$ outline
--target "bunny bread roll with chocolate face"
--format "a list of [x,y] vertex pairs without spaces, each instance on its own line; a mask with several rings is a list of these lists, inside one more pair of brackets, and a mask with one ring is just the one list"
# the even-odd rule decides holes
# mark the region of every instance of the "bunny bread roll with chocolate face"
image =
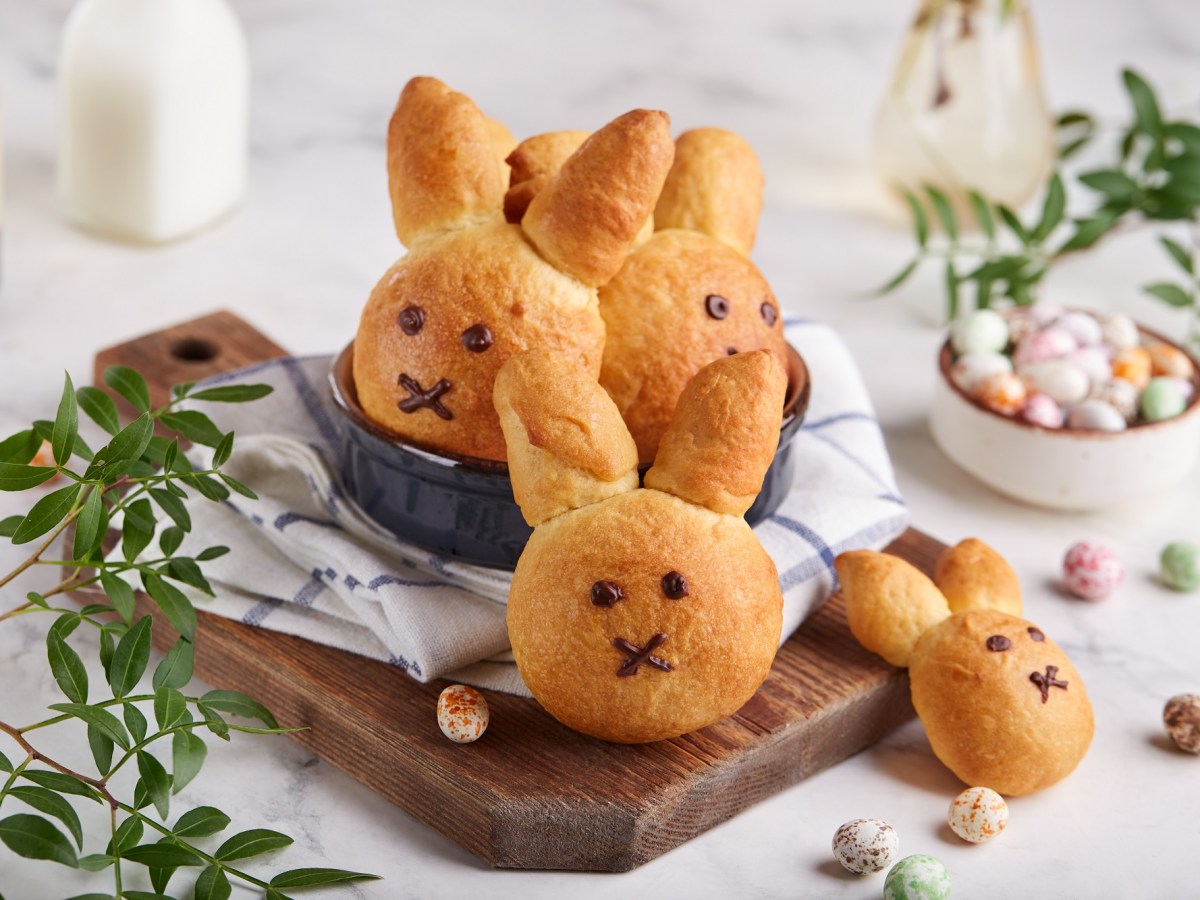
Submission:
[[411,80],[401,94],[388,129],[388,174],[396,233],[410,251],[377,283],[362,314],[354,347],[353,377],[361,408],[377,424],[414,444],[462,455],[503,461],[506,448],[491,397],[495,375],[508,357],[536,346],[556,350],[595,374],[601,365],[605,332],[595,289],[614,275],[655,203],[673,158],[668,119],[662,112],[635,110],[609,123],[570,155],[531,202],[521,225],[506,224],[502,211],[511,138],[504,127],[484,116],[470,99],[430,77]]
[[613,402],[585,368],[559,353],[535,351],[510,358],[496,378],[495,401],[508,443],[514,494],[534,530],[513,575],[507,614],[514,656],[524,681],[540,704],[563,725],[620,744],[668,739],[712,724],[739,709],[765,680],[781,639],[782,599],[775,567],[742,516],[753,500],[777,445],[786,374],[767,350],[723,358],[702,369],[687,386],[644,488],[638,488],[636,447]]
[[[600,381],[615,401],[634,438],[642,461],[652,460],[684,386],[701,367],[721,357],[744,351],[767,349],[786,367],[785,347],[779,305],[764,277],[749,259],[762,203],[763,176],[752,149],[742,138],[724,129],[706,128],[687,131],[677,138],[674,162],[654,212],[654,233],[637,243],[617,275],[600,289],[600,310],[608,330]],[[512,222],[579,132],[558,132],[526,139],[512,154],[512,183],[505,202]]]
[[851,630],[864,647],[909,670],[913,703],[936,756],[966,784],[986,786],[1010,796],[1029,794],[1053,785],[1073,771],[1085,755],[1095,731],[1092,708],[1081,677],[1065,653],[1035,625],[1020,617],[1020,594],[1010,567],[995,551],[975,539],[946,550],[936,565],[939,581],[955,588],[944,596],[926,576],[898,557],[866,550],[842,553],[835,560]]

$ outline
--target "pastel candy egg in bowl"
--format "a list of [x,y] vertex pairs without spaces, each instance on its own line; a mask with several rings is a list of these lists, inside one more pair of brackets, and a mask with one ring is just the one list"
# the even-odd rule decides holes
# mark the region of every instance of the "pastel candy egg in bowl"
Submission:
[[[952,461],[998,492],[1036,506],[1073,511],[1100,509],[1160,490],[1184,478],[1200,458],[1200,371],[1189,357],[1190,372],[1170,393],[1188,398],[1177,414],[1153,422],[1138,414],[1135,397],[1141,393],[1124,382],[1114,381],[1092,388],[1091,397],[1065,409],[1067,427],[1054,427],[1050,417],[1028,416],[965,390],[954,376],[955,354],[949,339],[941,347],[930,412],[930,427],[935,442]],[[1141,344],[1118,354],[1127,374],[1149,383],[1149,347],[1167,347],[1182,354],[1184,350],[1151,330],[1138,328]],[[1043,356],[1037,343],[1025,365],[1040,364],[1070,354],[1072,341],[1054,337],[1040,342],[1061,344],[1058,355]],[[1056,369],[1035,369],[1041,387],[1059,388]],[[1070,383],[1061,398],[1075,400],[1081,385]],[[1119,399],[1117,387],[1133,393],[1119,408],[1109,401]],[[1156,355],[1168,357],[1178,366],[1178,355],[1159,350]],[[1098,404],[1103,403],[1108,417],[1095,415]]]

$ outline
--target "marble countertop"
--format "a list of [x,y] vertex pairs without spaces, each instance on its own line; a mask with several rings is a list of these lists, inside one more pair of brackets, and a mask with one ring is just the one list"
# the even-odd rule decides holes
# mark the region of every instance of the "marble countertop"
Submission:
[[[927,427],[941,276],[929,269],[888,300],[861,299],[905,260],[911,240],[887,209],[868,165],[872,120],[914,5],[885,0],[742,3],[699,2],[382,4],[361,0],[232,0],[248,34],[253,70],[252,161],[248,196],[234,216],[188,241],[157,248],[116,245],[68,225],[55,195],[55,45],[70,2],[1,0],[0,83],[3,87],[6,183],[0,304],[0,432],[6,434],[55,409],[65,370],[86,384],[95,350],[218,308],[230,308],[296,353],[330,352],[350,339],[370,286],[401,252],[392,232],[383,167],[384,127],[400,86],[413,74],[435,74],[523,136],[552,128],[591,128],[636,105],[667,109],[677,130],[713,123],[741,132],[758,150],[768,181],[755,258],[788,311],[824,319],[839,329],[860,361],[917,526],[948,542],[979,535],[1007,556],[1023,581],[1027,614],[1064,645],[1085,677],[1096,708],[1095,744],[1075,775],[1052,790],[1012,801],[1010,828],[990,846],[964,846],[944,826],[947,805],[962,786],[936,760],[916,722],[855,757],[754,807],[641,869],[622,875],[495,871],[286,739],[246,738],[212,749],[204,772],[187,790],[188,802],[239,810],[238,825],[276,828],[296,836],[285,865],[330,865],[379,873],[387,879],[337,893],[359,898],[685,896],[868,898],[881,895],[882,877],[853,878],[831,861],[830,840],[839,823],[860,816],[882,817],[897,826],[904,853],[929,852],[946,862],[960,898],[1171,898],[1194,896],[1200,761],[1174,750],[1161,732],[1161,706],[1172,694],[1200,691],[1200,597],[1171,593],[1156,582],[1157,553],[1168,540],[1200,540],[1200,470],[1172,490],[1104,513],[1063,515],[1007,501],[954,467],[933,444]],[[1087,107],[1118,118],[1125,110],[1117,74],[1123,64],[1141,69],[1173,103],[1196,100],[1200,13],[1186,0],[1035,4],[1045,81],[1054,108]],[[1045,286],[1046,297],[1062,304],[1124,310],[1158,331],[1181,335],[1184,317],[1140,293],[1139,285],[1168,273],[1151,236],[1139,232],[1062,265]],[[45,662],[42,624],[19,618],[0,627],[0,717],[28,721],[58,697]],[[1088,604],[1066,598],[1056,584],[1061,556],[1078,539],[1101,540],[1119,551],[1129,572],[1124,587],[1106,603]],[[59,866],[16,859],[0,854],[0,892],[10,900],[51,900],[109,885]],[[0,564],[18,559],[4,546]],[[16,511],[5,495],[0,514]]]

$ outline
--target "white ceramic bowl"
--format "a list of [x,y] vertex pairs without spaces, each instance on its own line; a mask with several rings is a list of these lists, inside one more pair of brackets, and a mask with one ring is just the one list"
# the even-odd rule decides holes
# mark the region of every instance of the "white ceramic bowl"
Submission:
[[[1121,433],[1082,429],[1047,429],[992,411],[970,398],[951,379],[952,352],[948,340],[941,349],[929,422],[935,442],[950,459],[998,492],[1037,506],[1073,511],[1098,509],[1150,494],[1182,479],[1200,460],[1200,372],[1194,364],[1192,379],[1197,388],[1188,407],[1178,417],[1154,423],[1135,424]],[[1147,338],[1178,346],[1147,329],[1140,329]]]

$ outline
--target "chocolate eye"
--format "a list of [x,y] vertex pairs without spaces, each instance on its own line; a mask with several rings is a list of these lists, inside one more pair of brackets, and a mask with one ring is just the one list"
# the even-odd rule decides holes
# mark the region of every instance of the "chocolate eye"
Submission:
[[1043,642],[1045,639],[1045,635],[1040,629],[1031,626],[1026,629],[1033,641],[1038,642]]
[[713,318],[719,320],[726,318],[730,310],[730,304],[728,300],[722,296],[717,294],[710,294],[705,299],[705,305],[708,315]]
[[487,326],[480,322],[463,331],[461,338],[462,345],[469,351],[475,353],[482,353],[492,346],[494,338]]
[[737,348],[731,346],[726,348],[726,352],[728,356],[736,355],[738,352]]
[[622,588],[615,582],[604,580],[598,580],[591,586],[591,603],[596,606],[610,608],[618,601],[625,599],[625,594]]
[[422,307],[410,304],[401,311],[396,319],[403,333],[410,336],[415,335],[421,331],[425,322],[426,314]]
[[1010,639],[1003,635],[992,635],[987,639],[986,644],[988,650],[994,652],[1001,652],[1006,651],[1012,647],[1012,643]]
[[768,302],[763,302],[760,308],[760,313],[765,323],[769,326],[773,326],[777,320],[778,313],[774,306]]
[[673,570],[662,577],[661,581],[661,585],[664,595],[670,599],[680,599],[689,595],[689,590],[687,582],[683,575],[677,571]]

